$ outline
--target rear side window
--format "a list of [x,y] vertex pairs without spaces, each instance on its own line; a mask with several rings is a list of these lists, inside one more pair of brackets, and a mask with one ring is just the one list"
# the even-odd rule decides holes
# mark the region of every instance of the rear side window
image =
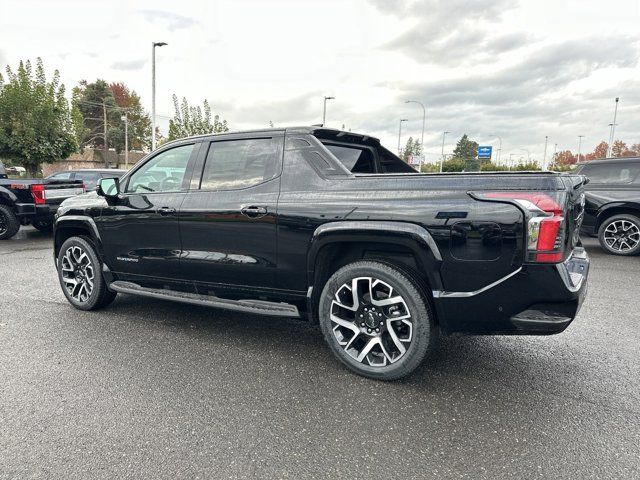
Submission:
[[325,144],[325,146],[347,169],[353,173],[375,173],[373,155],[369,149],[337,145]]
[[62,173],[57,173],[49,177],[51,179],[59,180],[64,179],[70,179],[73,174],[73,172],[60,172]]
[[588,177],[592,183],[617,184],[622,184],[634,182],[640,173],[640,163],[618,163],[594,165],[586,165],[580,173]]
[[247,188],[258,184],[273,178],[278,175],[280,162],[282,139],[275,137],[271,138],[232,140],[211,142],[207,155],[200,188],[204,190],[229,190]]
[[100,177],[100,174],[96,172],[77,172],[75,176],[76,179],[78,179],[82,180],[86,182],[93,182],[93,183],[97,182]]

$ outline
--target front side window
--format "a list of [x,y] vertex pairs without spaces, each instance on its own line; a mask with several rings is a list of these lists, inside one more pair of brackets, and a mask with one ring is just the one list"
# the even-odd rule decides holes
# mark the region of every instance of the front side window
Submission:
[[177,147],[167,150],[157,155],[147,162],[131,176],[126,190],[128,193],[163,192],[173,192],[181,190],[187,167],[194,145],[190,144]]
[[207,190],[229,190],[245,188],[253,186],[275,177],[279,173],[281,139],[275,138],[264,138],[260,139],[248,139],[211,142],[206,159],[200,189]]
[[580,173],[588,177],[592,183],[619,184],[631,183],[637,178],[640,173],[640,164],[636,163],[628,163],[613,164],[587,165],[582,169]]

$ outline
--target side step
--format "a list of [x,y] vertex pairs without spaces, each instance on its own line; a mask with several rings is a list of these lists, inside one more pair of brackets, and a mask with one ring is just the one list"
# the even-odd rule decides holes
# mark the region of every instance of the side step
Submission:
[[236,300],[224,299],[213,296],[162,289],[156,289],[143,287],[135,283],[123,281],[114,281],[107,287],[112,291],[120,293],[130,294],[197,305],[221,308],[231,310],[257,314],[284,317],[292,317],[296,318],[301,317],[296,306],[290,304],[265,301],[261,300]]

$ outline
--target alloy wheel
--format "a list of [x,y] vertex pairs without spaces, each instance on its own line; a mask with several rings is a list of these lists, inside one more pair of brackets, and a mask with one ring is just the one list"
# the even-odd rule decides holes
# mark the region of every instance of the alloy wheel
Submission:
[[407,304],[402,296],[397,293],[391,285],[375,277],[357,277],[341,285],[336,292],[331,305],[330,319],[335,340],[346,353],[359,362],[372,367],[383,367],[396,362],[404,356],[410,346],[413,336],[413,320]]
[[619,219],[608,224],[604,231],[604,241],[611,250],[619,252],[626,252],[635,249],[640,242],[640,228],[634,223],[628,220]]
[[62,280],[65,288],[71,298],[81,303],[88,301],[93,291],[94,285],[94,267],[88,254],[80,246],[74,245],[67,249],[62,259]]
[[1,235],[7,232],[8,226],[8,220],[5,215],[1,212],[0,213],[0,235]]

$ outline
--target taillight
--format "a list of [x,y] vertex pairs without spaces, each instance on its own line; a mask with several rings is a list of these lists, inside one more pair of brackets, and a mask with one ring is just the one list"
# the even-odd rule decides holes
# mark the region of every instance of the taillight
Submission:
[[565,228],[565,218],[561,200],[562,192],[557,194],[558,199],[553,197],[554,193],[526,192],[489,192],[476,195],[481,198],[512,200],[524,209],[527,213],[527,249],[526,260],[532,262],[553,263],[562,262],[564,252]]
[[30,186],[31,194],[36,205],[41,205],[46,203],[45,185],[41,184],[33,184]]

